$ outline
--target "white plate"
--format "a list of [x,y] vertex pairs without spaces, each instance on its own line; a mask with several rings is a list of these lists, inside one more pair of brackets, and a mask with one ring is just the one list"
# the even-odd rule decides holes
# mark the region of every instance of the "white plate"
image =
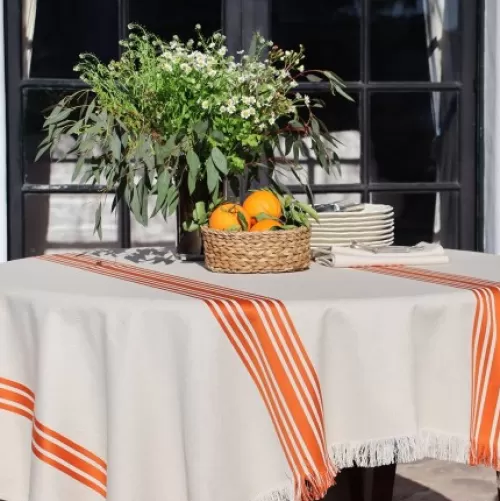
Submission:
[[394,225],[394,218],[387,218],[385,219],[372,219],[363,221],[353,220],[321,220],[319,223],[310,219],[311,227],[315,229],[328,228],[328,229],[333,228],[352,228],[357,230],[359,228],[366,228],[385,227]]
[[[395,213],[391,212],[386,214],[373,214],[361,215],[357,218],[349,217],[345,217],[345,214],[339,212],[339,216],[333,216],[333,213],[323,216],[319,215],[319,224],[326,223],[341,223],[362,222],[381,221],[394,220],[394,214]],[[311,220],[317,224],[318,224],[315,220]]]
[[394,221],[389,221],[384,224],[370,224],[356,225],[348,224],[326,225],[311,225],[311,230],[313,234],[318,232],[339,233],[351,232],[353,233],[371,231],[378,231],[389,230],[394,228]]
[[344,238],[340,237],[311,237],[311,245],[324,244],[328,245],[332,245],[338,243],[350,243],[354,241],[359,242],[375,242],[379,241],[393,239],[395,234],[391,233],[391,234],[375,236],[356,236],[355,238],[351,237]]
[[311,234],[311,238],[351,238],[354,240],[359,237],[367,237],[371,236],[376,237],[381,237],[385,235],[392,234],[394,233],[394,227],[390,227],[385,229],[360,231],[324,231],[313,229]]
[[[349,247],[351,244],[351,242],[340,242],[334,243],[328,242],[330,243],[311,243],[311,249],[323,248],[327,248],[333,245],[340,247]],[[382,240],[371,242],[366,242],[365,245],[372,247],[383,247],[392,245],[394,242],[394,238],[389,238],[391,239]]]
[[320,220],[331,219],[349,219],[347,220],[354,219],[358,220],[361,218],[376,218],[387,217],[391,214],[393,214],[393,207],[388,205],[374,204],[366,204],[364,209],[360,211],[346,212],[348,211],[340,212],[331,212],[319,213],[318,216]]
[[316,224],[330,224],[339,223],[343,224],[358,223],[370,223],[373,221],[384,222],[390,220],[394,220],[394,213],[393,212],[382,215],[378,214],[360,216],[356,218],[340,216],[337,217],[328,215],[324,217],[319,217],[319,223],[313,219],[310,221]]

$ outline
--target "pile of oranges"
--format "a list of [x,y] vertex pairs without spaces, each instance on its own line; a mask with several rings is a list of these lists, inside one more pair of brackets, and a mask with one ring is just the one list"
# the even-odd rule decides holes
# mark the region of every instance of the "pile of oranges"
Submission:
[[246,199],[242,205],[227,202],[220,205],[211,213],[208,223],[209,228],[218,230],[229,231],[246,231],[255,232],[268,231],[284,225],[280,220],[283,214],[282,206],[278,197],[270,191],[266,190],[259,190],[250,194]]

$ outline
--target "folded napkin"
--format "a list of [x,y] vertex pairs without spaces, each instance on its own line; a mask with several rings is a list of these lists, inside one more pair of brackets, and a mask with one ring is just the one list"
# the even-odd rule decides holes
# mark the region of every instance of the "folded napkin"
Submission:
[[449,259],[441,245],[422,242],[413,247],[396,247],[376,250],[376,252],[368,248],[359,246],[351,247],[340,247],[332,246],[327,248],[315,249],[313,253],[314,258],[317,263],[327,266],[341,268],[361,266],[419,265],[440,264],[448,263]]

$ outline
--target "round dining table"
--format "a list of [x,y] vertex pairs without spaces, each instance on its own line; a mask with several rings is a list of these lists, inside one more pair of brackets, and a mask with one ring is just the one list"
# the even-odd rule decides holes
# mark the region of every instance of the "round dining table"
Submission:
[[378,467],[432,458],[500,469],[500,256],[448,250],[449,263],[423,266],[392,265],[334,269],[313,263],[307,272],[273,275],[236,275],[211,273],[201,263],[180,261],[161,248],[48,255],[0,264],[0,499],[7,501],[300,501],[320,500],[342,485],[343,469]]

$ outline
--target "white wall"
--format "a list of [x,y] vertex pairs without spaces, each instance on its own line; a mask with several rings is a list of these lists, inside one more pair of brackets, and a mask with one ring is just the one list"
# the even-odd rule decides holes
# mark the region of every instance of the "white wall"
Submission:
[[485,21],[484,98],[484,154],[485,168],[484,191],[484,244],[486,252],[500,254],[500,60],[500,6],[497,0],[485,0]]
[[3,7],[0,11],[0,40],[0,262],[7,261],[7,181],[6,126],[6,105],[5,82],[5,72],[4,33]]

